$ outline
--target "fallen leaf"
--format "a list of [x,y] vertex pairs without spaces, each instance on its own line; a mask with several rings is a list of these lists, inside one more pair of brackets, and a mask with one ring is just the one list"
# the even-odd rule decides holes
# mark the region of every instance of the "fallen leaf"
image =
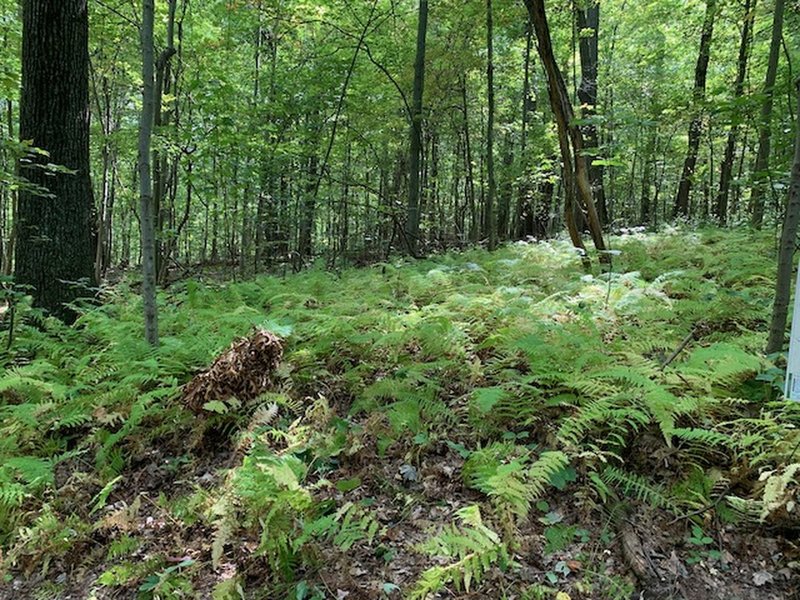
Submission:
[[772,582],[774,578],[772,574],[766,571],[762,571],[754,572],[752,578],[755,585],[759,587],[763,586]]

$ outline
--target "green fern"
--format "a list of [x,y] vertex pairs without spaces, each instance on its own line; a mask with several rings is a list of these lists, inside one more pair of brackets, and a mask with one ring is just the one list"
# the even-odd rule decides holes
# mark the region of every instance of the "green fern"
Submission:
[[457,514],[462,524],[446,526],[437,534],[419,546],[418,550],[432,556],[453,561],[444,566],[435,566],[425,571],[409,593],[408,600],[423,600],[450,584],[454,585],[456,590],[469,592],[473,583],[479,583],[485,574],[495,565],[506,569],[511,561],[507,550],[497,533],[483,524],[479,508],[475,505],[458,510]]
[[643,477],[634,473],[630,473],[609,465],[603,471],[600,475],[601,480],[608,485],[616,488],[621,491],[623,495],[633,497],[654,507],[674,508],[674,503],[672,499],[668,497],[661,486],[652,484]]

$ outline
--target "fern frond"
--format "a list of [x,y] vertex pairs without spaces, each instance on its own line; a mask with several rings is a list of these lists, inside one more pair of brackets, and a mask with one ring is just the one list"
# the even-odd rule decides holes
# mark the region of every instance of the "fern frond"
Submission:
[[433,567],[425,571],[416,583],[408,596],[410,600],[425,600],[429,595],[438,592],[451,582],[458,591],[469,591],[473,582],[479,583],[487,571],[495,565],[505,566],[511,561],[508,552],[498,534],[483,524],[479,508],[475,505],[458,510],[457,514],[463,525],[450,525],[443,528],[440,533],[418,546],[418,550],[436,557],[455,560],[448,565]]
[[673,508],[674,504],[672,500],[666,495],[662,487],[651,483],[641,476],[634,473],[630,473],[609,465],[603,471],[600,475],[603,482],[616,488],[621,491],[623,495],[635,497],[637,500],[645,502],[654,507]]

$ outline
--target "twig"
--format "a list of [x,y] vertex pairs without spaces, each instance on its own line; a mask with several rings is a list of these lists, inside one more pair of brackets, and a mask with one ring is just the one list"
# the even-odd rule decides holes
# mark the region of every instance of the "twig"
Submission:
[[660,369],[662,371],[674,361],[677,357],[696,336],[699,329],[699,324],[694,326],[688,335],[683,339],[679,345],[675,350],[667,359],[661,366]]
[[671,525],[685,519],[697,516],[713,508],[727,495],[731,488],[731,486],[727,486],[725,490],[721,493],[710,503],[700,508],[683,515],[681,515],[668,522],[667,525]]

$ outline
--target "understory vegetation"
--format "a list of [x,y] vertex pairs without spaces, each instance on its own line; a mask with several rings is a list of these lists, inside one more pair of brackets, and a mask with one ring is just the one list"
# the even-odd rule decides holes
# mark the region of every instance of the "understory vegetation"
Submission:
[[[782,357],[762,355],[773,293],[775,237],[765,232],[669,229],[656,234],[633,233],[610,238],[614,262],[611,274],[582,274],[580,259],[567,241],[510,244],[491,254],[479,249],[337,272],[314,269],[295,275],[224,283],[212,277],[175,283],[159,294],[161,346],[153,349],[141,337],[139,283],[130,279],[108,289],[102,306],[79,307],[80,319],[70,328],[19,303],[13,339],[4,339],[0,383],[0,596],[12,598],[290,598],[294,600],[329,598],[627,598],[640,589],[659,597],[789,597],[798,576],[795,507],[800,460],[800,406],[782,399]],[[252,402],[220,397],[193,413],[181,403],[181,387],[232,343],[258,327],[283,337],[284,355],[271,390]]]

